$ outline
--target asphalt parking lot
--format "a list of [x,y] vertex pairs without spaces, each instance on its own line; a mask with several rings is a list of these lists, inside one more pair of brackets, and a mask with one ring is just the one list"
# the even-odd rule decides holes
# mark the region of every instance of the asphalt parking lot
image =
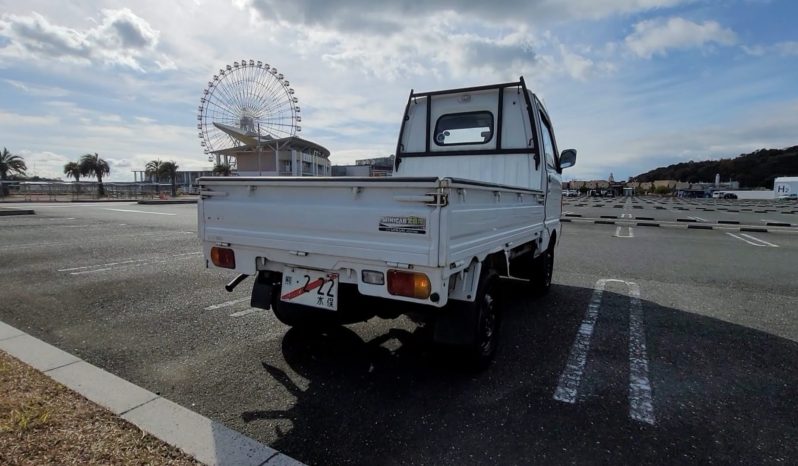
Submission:
[[[798,291],[796,286],[797,228],[780,226],[776,232],[645,227],[634,223],[642,216],[679,226],[678,218],[699,217],[694,223],[719,225],[720,220],[765,227],[767,220],[798,225],[798,206],[770,202],[627,199],[569,199],[563,208],[570,217],[557,251],[553,289],[544,298],[531,298],[522,283],[508,280],[501,285],[505,309],[501,349],[491,369],[476,375],[459,368],[449,353],[429,343],[424,332],[406,319],[369,321],[319,335],[302,334],[279,323],[269,312],[249,308],[247,281],[230,294],[223,289],[231,274],[205,268],[196,234],[195,205],[147,206],[124,204],[35,204],[36,216],[0,217],[0,319],[107,370],[263,442],[299,460],[313,464],[640,463],[790,463],[798,454],[798,425],[795,421],[798,377]],[[614,215],[618,224],[597,224],[587,219],[611,220]]]

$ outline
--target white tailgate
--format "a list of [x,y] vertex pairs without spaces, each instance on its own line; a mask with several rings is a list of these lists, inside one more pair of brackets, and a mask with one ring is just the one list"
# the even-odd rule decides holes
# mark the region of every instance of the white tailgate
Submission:
[[[438,257],[437,245],[439,208],[427,205],[417,199],[435,191],[437,180],[418,181],[398,179],[349,180],[340,178],[333,181],[316,178],[273,179],[265,178],[216,180],[202,181],[203,191],[212,194],[203,196],[200,208],[200,236],[206,242],[231,244],[233,248],[242,247],[255,250],[264,256],[284,256],[288,251],[326,257],[330,268],[341,258],[436,266]],[[423,226],[403,226],[396,223],[414,217],[420,218]],[[236,265],[236,270],[245,273],[254,271],[255,264]]]

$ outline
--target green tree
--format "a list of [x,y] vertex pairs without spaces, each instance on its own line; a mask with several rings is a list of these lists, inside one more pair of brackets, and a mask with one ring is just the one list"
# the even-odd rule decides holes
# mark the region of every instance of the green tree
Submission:
[[176,181],[177,171],[179,167],[174,161],[168,161],[166,162],[162,162],[160,166],[158,175],[164,177],[169,178],[171,183],[171,194],[174,198],[177,194],[176,189]]
[[70,162],[65,164],[63,169],[63,173],[65,174],[67,178],[73,178],[77,182],[79,182],[81,174],[80,164],[77,162]]
[[672,193],[672,189],[668,186],[660,186],[655,189],[655,193],[659,195],[668,195]]
[[92,154],[86,154],[81,157],[80,162],[80,169],[81,175],[96,177],[98,184],[98,194],[101,198],[105,196],[105,191],[102,179],[102,177],[110,174],[110,165],[96,153]]
[[229,164],[219,163],[221,164],[217,164],[213,167],[212,171],[214,175],[225,176],[230,176],[232,172],[231,166]]
[[80,193],[80,186],[79,184],[81,173],[80,163],[72,161],[64,165],[63,172],[67,178],[73,178],[76,183],[76,192]]
[[156,192],[160,194],[160,189],[159,182],[162,175],[162,167],[164,163],[160,160],[156,159],[151,161],[146,164],[145,169],[145,175],[151,178],[155,178],[156,186]]
[[[13,173],[24,176],[27,169],[24,159],[21,156],[10,153],[5,146],[0,154],[0,182],[7,180],[10,173]],[[4,196],[8,195],[8,189],[6,185],[2,183],[2,193]]]

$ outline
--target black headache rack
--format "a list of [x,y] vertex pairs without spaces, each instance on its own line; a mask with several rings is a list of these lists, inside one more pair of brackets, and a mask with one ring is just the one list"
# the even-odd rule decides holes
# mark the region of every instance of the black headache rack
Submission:
[[[497,155],[506,154],[533,153],[537,170],[540,163],[540,156],[537,150],[539,146],[538,136],[534,117],[532,103],[523,76],[517,82],[513,82],[490,85],[417,93],[411,89],[403,116],[395,154],[395,168],[397,172],[403,157],[484,155]],[[430,151],[431,129],[431,107],[432,97],[444,95],[484,91],[486,90],[498,90],[498,102],[496,132],[496,149],[466,149],[462,151]],[[533,148],[520,148],[502,149],[502,134],[504,89],[520,87],[523,94],[530,123],[533,127]],[[427,98],[426,117],[426,131],[425,152],[405,152],[402,140],[406,123],[409,119],[409,109],[414,100],[420,98]]]

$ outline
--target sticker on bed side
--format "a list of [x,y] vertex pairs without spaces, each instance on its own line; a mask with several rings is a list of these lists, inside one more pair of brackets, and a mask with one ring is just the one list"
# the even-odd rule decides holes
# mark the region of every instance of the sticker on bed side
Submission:
[[379,231],[406,233],[425,234],[426,232],[426,219],[422,217],[412,216],[403,217],[401,216],[387,216],[381,218],[379,224]]

